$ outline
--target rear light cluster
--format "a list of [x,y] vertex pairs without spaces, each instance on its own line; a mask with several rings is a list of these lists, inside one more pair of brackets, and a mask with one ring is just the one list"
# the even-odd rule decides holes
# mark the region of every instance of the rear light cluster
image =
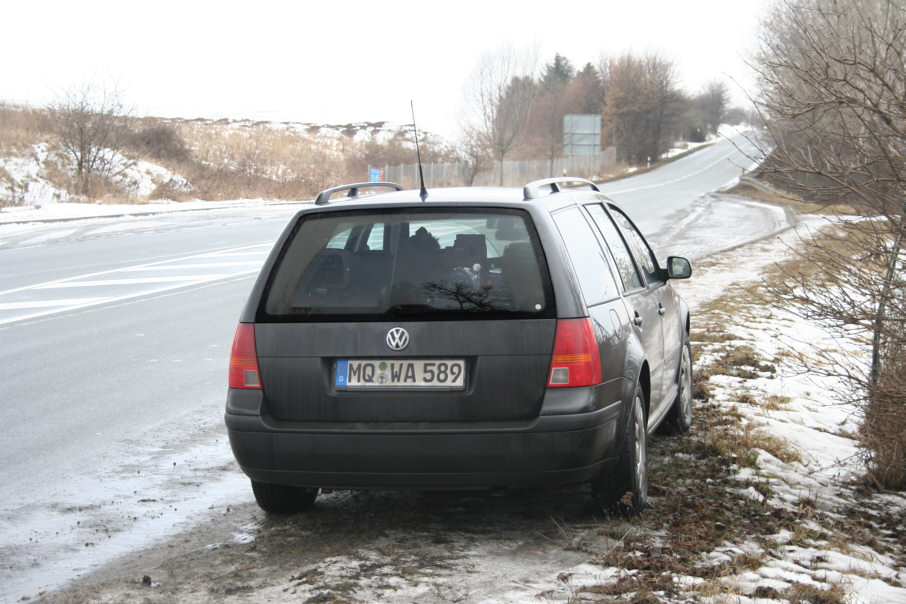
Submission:
[[252,389],[261,389],[261,382],[256,349],[254,324],[240,323],[235,333],[230,359],[229,388]]
[[575,387],[596,385],[602,382],[602,370],[598,345],[590,318],[558,320],[549,376],[548,387]]

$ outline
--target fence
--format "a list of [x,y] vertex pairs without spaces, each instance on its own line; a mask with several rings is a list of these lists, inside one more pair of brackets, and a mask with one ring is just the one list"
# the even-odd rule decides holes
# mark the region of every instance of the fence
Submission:
[[[503,186],[521,186],[534,180],[565,175],[589,178],[601,175],[616,162],[615,149],[609,148],[596,155],[572,156],[546,160],[504,161],[503,166]],[[500,164],[495,162],[477,175],[471,183],[467,179],[467,166],[463,163],[455,162],[423,164],[424,177],[428,187],[472,186],[493,186],[501,184],[500,171]],[[385,165],[384,180],[398,183],[408,188],[418,188],[418,164]]]

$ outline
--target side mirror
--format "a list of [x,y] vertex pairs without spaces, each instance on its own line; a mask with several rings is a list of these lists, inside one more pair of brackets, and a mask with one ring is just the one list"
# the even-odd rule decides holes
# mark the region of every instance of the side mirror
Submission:
[[667,272],[670,279],[687,279],[691,277],[692,273],[691,263],[685,257],[669,256],[667,259]]

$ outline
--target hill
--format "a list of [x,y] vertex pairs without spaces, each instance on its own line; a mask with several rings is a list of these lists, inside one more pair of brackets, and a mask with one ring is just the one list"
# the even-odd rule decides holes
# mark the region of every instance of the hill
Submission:
[[[72,151],[68,153],[60,133],[63,116],[51,110],[0,104],[0,209],[5,206],[39,205],[61,201],[137,203],[159,200],[182,201],[192,199],[218,200],[243,198],[306,199],[327,186],[342,182],[367,180],[368,166],[412,162],[415,156],[411,128],[383,122],[334,125],[196,119],[130,118],[122,142],[115,148],[99,149],[111,166],[102,173],[79,179]],[[446,157],[450,152],[440,140],[427,133],[422,140],[422,151],[427,160]]]

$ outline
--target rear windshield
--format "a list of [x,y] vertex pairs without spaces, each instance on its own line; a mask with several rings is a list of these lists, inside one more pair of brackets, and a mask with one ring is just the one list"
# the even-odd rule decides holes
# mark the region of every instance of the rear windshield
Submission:
[[391,320],[396,317],[455,318],[553,316],[553,294],[543,255],[528,214],[517,210],[381,210],[371,212],[329,212],[303,217],[283,251],[265,289],[259,320],[326,320],[348,318],[359,320]]

